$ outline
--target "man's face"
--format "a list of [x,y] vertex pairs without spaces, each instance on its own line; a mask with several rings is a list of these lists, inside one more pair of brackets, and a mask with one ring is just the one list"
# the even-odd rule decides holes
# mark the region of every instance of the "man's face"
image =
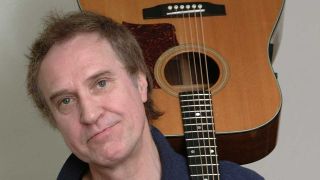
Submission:
[[39,75],[39,87],[48,105],[59,130],[69,148],[81,159],[89,163],[108,165],[119,162],[125,158],[133,154],[139,145],[144,144],[140,142],[146,134],[146,126],[148,125],[143,104],[147,99],[147,83],[144,75],[140,74],[135,78],[129,76],[124,67],[108,42],[94,33],[83,33],[76,36],[68,41],[54,45],[49,51],[41,65]]

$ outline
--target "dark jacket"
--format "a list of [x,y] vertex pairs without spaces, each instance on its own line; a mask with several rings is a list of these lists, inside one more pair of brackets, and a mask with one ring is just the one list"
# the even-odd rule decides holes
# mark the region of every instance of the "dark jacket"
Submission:
[[[165,138],[156,128],[152,127],[151,132],[156,145],[159,152],[162,168],[162,176],[161,180],[188,180],[189,178],[187,161],[183,156],[175,152]],[[252,170],[243,167],[237,164],[227,161],[219,161],[220,179],[223,180],[263,180],[263,178]],[[63,166],[58,176],[57,180],[81,180],[83,176],[88,170],[88,164],[84,162],[79,159],[73,154],[71,154]]]

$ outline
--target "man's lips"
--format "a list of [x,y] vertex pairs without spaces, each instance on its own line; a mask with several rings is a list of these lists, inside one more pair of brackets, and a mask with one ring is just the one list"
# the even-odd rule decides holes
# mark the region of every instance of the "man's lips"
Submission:
[[87,142],[91,141],[93,139],[103,133],[110,130],[111,128],[117,124],[118,123],[115,123],[103,129],[102,130],[95,133],[87,140]]

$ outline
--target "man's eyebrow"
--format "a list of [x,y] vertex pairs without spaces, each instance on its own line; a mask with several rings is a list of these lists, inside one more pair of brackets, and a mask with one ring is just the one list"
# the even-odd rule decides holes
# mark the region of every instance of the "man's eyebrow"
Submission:
[[86,82],[90,82],[96,79],[101,76],[106,76],[107,74],[108,77],[112,76],[112,73],[108,70],[102,70],[104,71],[99,71],[96,73],[90,76],[88,76],[90,77],[86,79]]
[[68,90],[64,89],[61,89],[63,90],[60,90],[52,94],[49,99],[51,100],[49,101],[52,101],[56,98],[64,94],[72,94],[72,92]]
[[[113,74],[110,71],[106,70],[102,71],[99,71],[96,73],[90,76],[84,81],[89,82],[90,82],[96,79],[101,76],[105,76],[106,75],[110,76]],[[49,97],[50,101],[52,101],[56,98],[64,94],[73,94],[73,92],[69,90],[65,89],[61,89],[63,90],[60,90],[56,92],[55,92]]]

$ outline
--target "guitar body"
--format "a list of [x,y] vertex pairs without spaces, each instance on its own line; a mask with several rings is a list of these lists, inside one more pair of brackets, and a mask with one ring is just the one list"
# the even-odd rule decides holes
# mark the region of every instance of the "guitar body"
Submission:
[[[269,50],[271,38],[274,34],[284,5],[284,0],[213,0],[203,1],[224,5],[226,15],[201,17],[201,24],[185,25],[185,22],[194,23],[187,18],[184,22],[181,18],[166,18],[144,19],[142,13],[143,9],[166,3],[173,3],[169,0],[80,0],[80,5],[82,9],[99,13],[112,18],[117,21],[138,24],[155,24],[168,23],[174,27],[177,41],[179,45],[186,44],[200,44],[206,47],[205,53],[213,59],[219,71],[215,82],[210,88],[212,95],[214,118],[218,147],[219,158],[234,161],[241,164],[248,163],[261,159],[271,152],[276,144],[279,118],[282,100],[279,86],[271,65]],[[154,88],[152,96],[156,106],[164,115],[157,119],[150,122],[166,135],[176,149],[183,152],[183,141],[179,140],[183,138],[183,128],[178,97],[175,93],[175,88],[165,87],[170,85],[163,74],[163,65],[155,65],[155,76],[159,85]],[[158,59],[154,59],[155,64],[159,61],[167,63],[167,58],[185,50],[171,48],[171,51],[163,53]],[[186,38],[185,29],[189,29],[187,33],[191,31],[201,31],[201,37]],[[191,2],[178,0],[173,2]],[[201,38],[201,43],[196,42]],[[195,2],[202,2],[201,0]]]

